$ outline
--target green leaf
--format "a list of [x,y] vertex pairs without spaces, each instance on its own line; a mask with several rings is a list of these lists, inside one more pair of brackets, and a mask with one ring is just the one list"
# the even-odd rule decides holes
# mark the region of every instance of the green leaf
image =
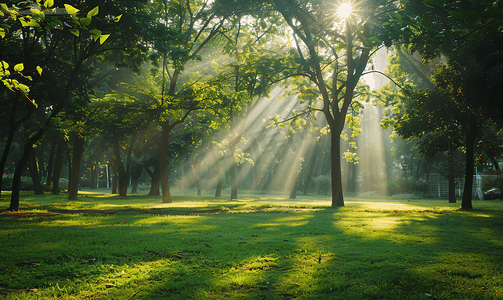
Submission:
[[49,8],[53,6],[54,4],[54,0],[47,0],[45,1],[43,6],[47,8]]
[[79,37],[80,33],[79,30],[75,29],[70,29],[70,32],[77,37]]
[[19,19],[23,27],[42,27],[33,19],[29,19],[29,21],[26,21],[26,18],[21,18]]
[[92,30],[89,31],[89,32],[93,37],[95,41],[99,38],[102,32],[100,30],[94,29]]
[[37,66],[36,69],[40,76],[41,76],[43,69],[39,66]]
[[397,20],[398,19],[400,22],[402,19],[401,15],[397,12],[395,12],[395,16]]
[[5,10],[6,11],[8,11],[8,6],[4,3],[0,3],[1,8]]
[[100,44],[102,44],[107,40],[110,35],[111,34],[106,34],[104,35],[100,35],[99,40],[100,38]]
[[57,25],[63,26],[63,23],[59,18],[55,17],[51,17],[52,23],[59,24]]
[[90,24],[92,20],[91,18],[82,18],[81,17],[80,22],[82,26],[86,26],[90,25]]
[[20,83],[15,87],[17,88],[26,94],[28,94],[30,90],[28,86]]
[[24,64],[22,63],[18,63],[20,64],[16,64],[14,67],[14,71],[16,72],[20,72],[24,70]]
[[122,13],[121,15],[115,17],[114,21],[117,22],[119,22],[122,17]]
[[64,6],[68,14],[72,15],[77,13],[80,10],[78,9],[77,9],[70,5],[66,4],[64,4]]
[[88,12],[87,17],[88,18],[92,18],[92,17],[97,15],[99,12],[99,6],[96,6],[96,7],[92,9],[92,10]]

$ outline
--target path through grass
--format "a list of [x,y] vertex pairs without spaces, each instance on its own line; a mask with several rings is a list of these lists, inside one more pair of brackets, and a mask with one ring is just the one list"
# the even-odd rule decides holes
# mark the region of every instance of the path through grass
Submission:
[[178,197],[173,204],[162,204],[159,197],[133,196],[122,199],[106,194],[87,193],[77,201],[69,202],[64,197],[23,195],[21,213],[7,213],[8,201],[0,201],[0,264],[0,299],[307,299],[503,299],[503,201],[474,202],[475,211],[468,212],[458,211],[459,204],[449,204],[444,201],[400,201],[347,199],[346,208],[329,208],[329,199],[302,199],[294,201],[278,198],[247,198],[236,201],[212,198]]

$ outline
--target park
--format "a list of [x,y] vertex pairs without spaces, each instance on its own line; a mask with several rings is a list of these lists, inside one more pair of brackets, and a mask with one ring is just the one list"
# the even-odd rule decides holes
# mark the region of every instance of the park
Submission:
[[501,1],[401,0],[114,0],[0,0],[0,299],[496,299],[503,298],[503,170],[503,106],[500,98],[503,79],[503,5]]

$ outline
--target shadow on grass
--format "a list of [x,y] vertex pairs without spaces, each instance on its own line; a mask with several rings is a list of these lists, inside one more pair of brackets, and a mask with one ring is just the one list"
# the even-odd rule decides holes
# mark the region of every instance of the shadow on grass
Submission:
[[39,288],[42,295],[56,298],[57,285],[78,298],[119,298],[200,299],[224,298],[265,299],[311,298],[317,299],[439,299],[452,297],[495,299],[503,293],[501,280],[495,279],[503,268],[501,256],[503,243],[501,229],[503,214],[498,210],[484,210],[465,212],[441,209],[427,209],[404,205],[399,208],[377,209],[363,202],[344,208],[330,208],[306,204],[281,206],[259,203],[252,207],[247,201],[201,205],[196,206],[160,207],[139,208],[135,206],[97,209],[92,206],[85,210],[79,206],[57,207],[42,204],[36,208],[55,215],[49,218],[30,215],[23,219],[0,218],[3,231],[1,249],[18,251],[0,251],[1,263],[0,280],[6,289]]

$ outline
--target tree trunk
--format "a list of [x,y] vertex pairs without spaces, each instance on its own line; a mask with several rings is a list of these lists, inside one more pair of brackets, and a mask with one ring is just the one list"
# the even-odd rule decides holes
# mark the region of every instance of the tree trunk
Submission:
[[131,173],[130,171],[132,181],[132,185],[131,194],[137,194],[138,192],[137,193],[138,182],[142,174],[143,169],[143,165],[139,163],[136,161],[131,167]]
[[10,205],[8,209],[10,211],[19,211],[19,193],[21,177],[22,172],[25,167],[34,144],[40,139],[47,130],[51,123],[53,118],[58,115],[58,111],[56,108],[52,113],[41,128],[27,140],[23,149],[23,153],[16,167],[13,180],[11,198]]
[[332,207],[340,207],[344,206],[344,202],[342,188],[341,164],[340,145],[340,133],[336,130],[331,130],[331,162],[332,198]]
[[121,159],[120,150],[120,146],[118,142],[116,142],[113,146],[114,159],[117,170],[116,177],[118,174],[118,180],[119,196],[122,197],[126,197],[127,193],[127,178],[125,169]]
[[80,171],[81,160],[84,149],[84,137],[78,134],[74,134],[73,139],[73,145],[72,162],[70,170],[70,179],[68,191],[69,192],[68,196],[68,200],[77,200],[79,187]]
[[31,176],[34,187],[34,191],[35,195],[44,195],[43,187],[42,186],[40,182],[38,166],[35,149],[34,147],[31,151],[29,160],[30,160],[29,164],[30,176]]
[[12,185],[12,189],[11,200],[10,205],[8,211],[19,211],[19,193],[21,177],[22,172],[25,167],[29,157],[29,155],[32,149],[33,142],[29,141],[25,145],[23,153],[16,167],[14,174]]
[[296,195],[297,187],[298,175],[295,180],[295,182],[290,192],[289,200],[290,199],[296,199]]
[[197,190],[197,196],[201,196],[201,188],[200,179],[199,168],[195,166],[196,162],[196,161],[193,157],[192,159],[191,158],[192,162],[191,166],[194,176],[195,182]]
[[146,165],[145,169],[147,172],[151,177],[151,187],[148,196],[159,196],[160,194],[159,190],[160,188],[160,168],[158,162],[153,165],[154,170],[152,173]]
[[474,160],[474,146],[476,138],[476,133],[475,128],[469,128],[466,139],[466,161],[465,180],[462,201],[461,210],[473,210],[472,201],[473,180]]
[[52,176],[52,194],[55,195],[59,195],[59,183],[63,161],[64,155],[66,148],[66,141],[61,137],[57,138],[59,139],[57,148],[56,153],[56,160]]
[[92,164],[90,178],[91,184],[90,188],[93,189],[95,189],[97,186],[97,169],[98,169],[96,164],[93,161]]
[[3,176],[7,160],[13,141],[16,132],[20,125],[26,121],[31,115],[31,110],[29,110],[24,117],[16,121],[15,118],[19,102],[17,99],[9,99],[14,106],[9,116],[9,131],[0,161],[0,198],[3,185]]
[[159,162],[160,170],[160,176],[162,195],[162,203],[172,203],[172,197],[170,191],[168,173],[168,157],[169,145],[170,133],[171,129],[168,122],[165,124],[163,124],[162,137],[161,145]]
[[181,162],[180,167],[181,176],[180,183],[180,193],[183,197],[185,194],[185,190],[188,184],[187,185],[188,179],[186,178],[185,169],[185,162]]
[[229,145],[228,152],[229,174],[230,172],[231,194],[231,195],[230,199],[233,200],[237,199],[238,195],[238,188],[237,179],[236,168],[236,164],[234,160],[234,156],[235,148],[233,143],[231,142]]
[[118,194],[117,190],[118,184],[118,170],[117,165],[114,158],[114,162],[112,164],[112,184],[111,182],[112,188],[112,194]]
[[127,188],[131,177],[132,161],[132,152],[137,136],[136,131],[131,137],[130,144],[128,148],[127,156],[126,161],[125,173],[124,175],[125,187],[123,187],[124,191],[123,193],[124,195],[122,196],[126,196],[127,192]]
[[223,182],[222,165],[221,167],[218,151],[216,148],[212,151],[214,153],[215,161],[215,166],[217,173],[217,181],[216,186],[215,197],[221,197],[221,194]]
[[46,184],[48,187],[51,183],[52,176],[53,170],[53,159],[55,150],[58,143],[55,141],[53,141],[51,145],[51,149],[49,154],[47,170],[47,174]]

